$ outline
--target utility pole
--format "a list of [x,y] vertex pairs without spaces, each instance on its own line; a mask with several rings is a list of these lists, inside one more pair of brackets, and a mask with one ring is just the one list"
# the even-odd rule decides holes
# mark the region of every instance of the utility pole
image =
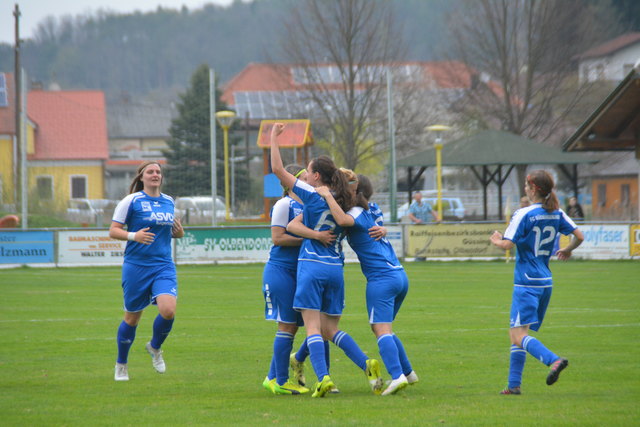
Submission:
[[[15,162],[14,165],[16,172],[14,176],[14,201],[17,213],[19,207],[18,200],[21,193],[20,188],[21,167],[19,162],[21,149],[20,145],[22,130],[21,120],[22,108],[22,95],[21,97],[22,85],[20,55],[19,19],[21,16],[18,3],[15,7],[13,14],[15,18],[15,27],[14,84],[14,91],[15,97],[14,101],[15,111],[15,127],[14,158]],[[21,198],[19,203],[22,203]]]

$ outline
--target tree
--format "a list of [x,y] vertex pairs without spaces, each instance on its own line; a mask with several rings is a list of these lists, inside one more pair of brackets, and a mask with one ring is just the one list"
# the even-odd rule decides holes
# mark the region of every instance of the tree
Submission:
[[[615,13],[611,8],[593,7],[585,0],[467,0],[466,4],[451,16],[450,25],[453,44],[452,55],[476,69],[477,75],[468,94],[466,113],[513,133],[544,141],[558,137],[567,116],[580,102],[590,89],[587,84],[578,84],[575,57],[595,44],[616,34]],[[518,170],[520,183],[524,181],[524,167]]]
[[293,78],[306,86],[306,94],[301,103],[308,108],[308,113],[317,118],[326,127],[325,138],[333,148],[332,152],[337,162],[353,169],[366,160],[379,156],[386,149],[387,143],[386,133],[377,127],[386,116],[386,101],[385,66],[401,58],[405,50],[389,5],[385,2],[361,0],[337,0],[329,2],[318,0],[306,0],[293,10],[289,20],[285,22],[281,49],[286,60],[295,65]]
[[[166,182],[164,188],[167,193],[177,196],[211,195],[210,134],[209,104],[209,66],[203,63],[192,75],[189,86],[185,93],[180,95],[180,102],[177,106],[179,116],[173,120],[169,131],[172,138],[168,141],[169,149],[163,152],[167,160]],[[224,195],[224,156],[222,144],[223,138],[222,130],[216,125],[217,192],[220,195]],[[243,167],[237,167],[235,177],[236,181],[235,194],[247,194],[249,183],[246,171]],[[220,100],[221,93],[216,86],[215,94],[217,111],[228,109],[225,103]],[[230,144],[236,144],[239,140],[233,137],[230,130]]]

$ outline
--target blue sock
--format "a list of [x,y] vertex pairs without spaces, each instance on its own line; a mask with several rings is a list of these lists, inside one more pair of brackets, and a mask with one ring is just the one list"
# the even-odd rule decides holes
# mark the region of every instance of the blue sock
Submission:
[[348,357],[359,367],[364,371],[366,368],[366,362],[368,358],[362,351],[355,341],[344,331],[338,331],[332,339],[333,343],[343,350]]
[[137,326],[132,326],[128,325],[125,321],[122,321],[118,329],[117,336],[118,355],[117,362],[122,364],[127,363],[128,359],[128,354],[131,346],[135,338]]
[[275,337],[273,347],[273,356],[275,363],[276,382],[280,385],[284,385],[289,377],[289,358],[293,345],[294,335],[288,332],[278,331]]
[[391,334],[384,334],[378,338],[377,342],[380,354],[387,370],[394,380],[400,377],[403,373],[399,358],[397,346]]
[[304,362],[309,355],[309,351],[307,343],[307,339],[305,339],[298,350],[295,355],[296,360],[299,362]]
[[307,343],[310,354],[310,360],[319,382],[322,381],[323,377],[328,374],[328,370],[326,364],[324,345],[321,335],[317,334],[307,337]]
[[166,339],[172,328],[173,322],[174,324],[174,319],[167,319],[163,318],[159,313],[154,321],[153,328],[153,333],[151,341],[151,346],[156,350],[160,349],[163,343]]
[[[299,362],[304,362],[309,355],[309,350],[307,344],[307,340],[305,339],[295,355],[296,360]],[[330,346],[329,341],[324,340],[325,352],[325,360],[328,372],[330,369]]]
[[393,338],[397,347],[398,351],[399,360],[402,367],[402,370],[405,375],[409,375],[413,370],[412,366],[408,358],[404,347],[400,339],[393,333]]
[[522,347],[530,354],[534,357],[539,360],[543,363],[548,366],[552,364],[556,360],[560,358],[549,350],[538,340],[534,337],[530,336],[525,336],[522,341]]
[[327,371],[330,372],[330,345],[329,341],[324,340],[325,354],[325,362],[327,367]]
[[526,351],[522,348],[516,345],[512,345],[510,351],[510,362],[508,382],[508,387],[510,388],[521,387],[522,377],[523,371],[526,359]]
[[272,355],[269,372],[268,371],[267,378],[270,380],[276,378],[275,359]]

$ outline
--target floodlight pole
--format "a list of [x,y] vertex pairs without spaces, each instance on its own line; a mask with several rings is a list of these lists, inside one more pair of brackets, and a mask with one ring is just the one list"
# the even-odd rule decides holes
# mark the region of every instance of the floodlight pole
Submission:
[[228,136],[229,129],[235,118],[235,112],[231,111],[220,111],[216,113],[216,117],[223,130],[224,140],[224,163],[225,185],[225,217],[226,221],[230,221],[230,194],[229,163]]
[[397,188],[396,165],[395,129],[392,96],[392,85],[391,72],[388,66],[386,70],[387,88],[388,124],[390,147],[389,174],[389,199],[391,217],[390,219],[391,223],[397,222],[397,201],[396,192]]
[[217,225],[216,205],[217,197],[217,157],[216,152],[217,148],[216,141],[216,125],[215,112],[216,108],[215,89],[215,72],[211,67],[209,70],[209,88],[210,114],[209,118],[210,122],[210,151],[211,173],[211,190],[213,207],[212,218],[212,227]]
[[436,132],[437,137],[434,146],[436,150],[436,160],[437,182],[437,209],[440,221],[442,221],[444,218],[442,207],[442,143],[441,132],[445,131],[450,130],[450,127],[443,125],[433,125],[427,127],[427,130]]

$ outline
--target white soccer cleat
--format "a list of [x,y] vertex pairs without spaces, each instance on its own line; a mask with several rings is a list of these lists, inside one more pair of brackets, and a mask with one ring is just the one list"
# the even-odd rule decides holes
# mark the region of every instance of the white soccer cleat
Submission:
[[127,381],[129,380],[127,364],[116,363],[115,368],[115,373],[114,377],[115,381]]
[[412,370],[406,377],[407,380],[409,385],[412,385],[418,382],[419,380],[419,379],[416,373]]
[[159,373],[164,373],[166,370],[165,362],[164,362],[162,354],[162,350],[157,350],[152,347],[150,341],[144,346],[152,358],[152,364],[155,370]]
[[382,392],[382,396],[392,395],[396,393],[400,390],[404,388],[409,384],[407,379],[403,373],[399,378],[391,381],[386,389]]

